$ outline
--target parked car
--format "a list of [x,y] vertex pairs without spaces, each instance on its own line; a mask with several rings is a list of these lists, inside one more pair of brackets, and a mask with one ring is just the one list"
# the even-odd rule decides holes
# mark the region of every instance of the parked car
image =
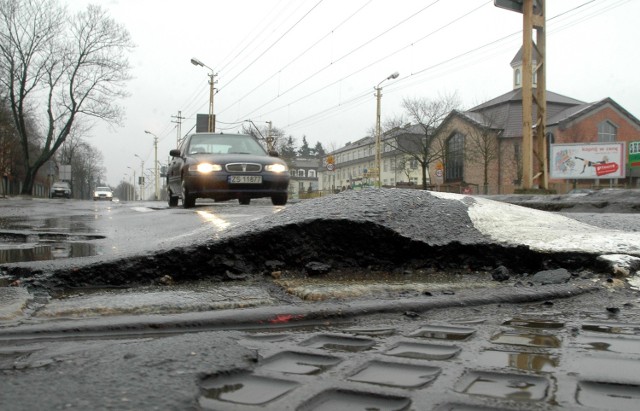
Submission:
[[108,187],[103,186],[101,187],[97,187],[94,191],[93,195],[93,199],[94,201],[101,200],[112,201],[113,199],[113,194],[112,190]]
[[71,188],[69,183],[65,181],[60,181],[53,183],[50,192],[50,198],[60,197],[65,198],[71,198],[72,192]]
[[274,152],[268,153],[254,137],[249,135],[235,134],[196,133],[185,137],[179,148],[169,151],[172,158],[167,171],[168,206],[177,206],[180,197],[184,208],[193,207],[197,198],[210,198],[216,201],[224,201],[237,198],[241,204],[248,205],[253,198],[270,197],[273,205],[286,205],[288,198],[288,187],[290,176],[287,164]]

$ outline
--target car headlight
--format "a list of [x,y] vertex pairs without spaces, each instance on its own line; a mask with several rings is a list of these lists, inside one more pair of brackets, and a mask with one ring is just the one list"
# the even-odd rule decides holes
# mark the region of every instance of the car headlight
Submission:
[[217,171],[221,171],[222,169],[221,165],[217,164],[203,163],[198,163],[200,164],[190,166],[188,171],[194,171],[205,174]]
[[277,173],[281,173],[287,171],[288,169],[286,165],[282,164],[271,164],[265,166],[265,170],[271,172]]

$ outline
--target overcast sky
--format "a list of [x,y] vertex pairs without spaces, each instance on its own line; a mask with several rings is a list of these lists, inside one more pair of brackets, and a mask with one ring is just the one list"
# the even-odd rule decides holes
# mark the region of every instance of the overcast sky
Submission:
[[[136,46],[130,57],[133,77],[129,84],[130,97],[120,103],[127,109],[124,127],[113,129],[98,124],[86,139],[103,153],[108,183],[113,186],[130,179],[134,168],[138,177],[142,163],[136,154],[145,160],[145,169],[154,167],[153,137],[143,131],[147,130],[158,136],[158,160],[166,165],[169,150],[175,147],[177,139],[176,118],[181,111],[183,136],[194,127],[196,113],[208,114],[210,69],[192,65],[189,59],[196,57],[218,74],[213,108],[217,116],[217,131],[237,132],[247,118],[262,127],[267,120],[301,142],[303,135],[312,147],[319,140],[328,151],[365,136],[375,123],[376,102],[373,88],[393,72],[401,74],[397,79],[383,82],[382,120],[402,114],[402,98],[435,98],[456,92],[466,109],[512,90],[512,69],[509,64],[522,44],[522,14],[494,7],[493,0],[242,0],[103,0],[60,0],[76,11],[91,3],[99,4],[129,31]],[[640,59],[638,51],[640,0],[547,0],[547,89],[588,103],[610,97],[640,118]]]

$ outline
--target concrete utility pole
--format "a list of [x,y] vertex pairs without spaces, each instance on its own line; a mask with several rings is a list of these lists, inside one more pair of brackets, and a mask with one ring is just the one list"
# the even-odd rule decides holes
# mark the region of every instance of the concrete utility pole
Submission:
[[[522,188],[527,189],[534,187],[533,180],[538,179],[538,187],[548,189],[548,167],[546,133],[546,44],[545,21],[546,9],[545,0],[494,0],[494,6],[522,13],[523,17],[522,103],[523,124],[522,129],[522,155],[523,175]],[[533,117],[533,101],[535,101],[537,110],[535,130],[537,146],[536,154],[539,164],[539,171],[534,177],[533,172],[534,142],[531,122]],[[536,48],[537,54],[536,67],[532,70],[532,56],[533,46],[532,31],[536,29]],[[535,72],[537,83],[535,100],[533,96],[533,76]]]
[[376,92],[376,130],[375,143],[376,147],[375,160],[375,166],[376,168],[375,173],[377,180],[377,184],[378,188],[382,188],[381,171],[381,104],[381,92],[382,88],[380,86],[384,81],[397,78],[399,75],[398,71],[393,73],[379,83],[375,88]]
[[218,73],[214,73],[213,69],[206,65],[196,58],[192,58],[191,62],[193,65],[205,67],[212,71],[208,74],[209,78],[210,92],[209,107],[208,128],[208,132],[212,133],[215,132],[215,126],[214,103],[214,90],[215,92],[214,84],[217,82],[214,80]]
[[133,155],[141,160],[141,171],[139,179],[140,179],[140,201],[144,200],[145,191],[145,187],[144,166],[144,161],[139,155],[135,154]]
[[274,146],[275,140],[272,136],[272,121],[265,121],[268,125],[267,135],[266,139],[267,147],[269,152],[274,151],[275,151],[275,147]]
[[177,124],[176,128],[177,130],[177,139],[176,148],[179,146],[181,137],[181,124],[183,119],[185,119],[185,118],[181,116],[181,111],[178,111],[178,115],[177,116],[173,116],[171,117],[176,118],[176,121],[171,121]]
[[146,130],[145,129],[145,133],[152,135],[154,138],[154,147],[155,157],[154,161],[155,167],[154,166],[155,184],[155,199],[156,201],[160,199],[159,188],[159,176],[157,151],[158,145],[158,137],[154,134]]

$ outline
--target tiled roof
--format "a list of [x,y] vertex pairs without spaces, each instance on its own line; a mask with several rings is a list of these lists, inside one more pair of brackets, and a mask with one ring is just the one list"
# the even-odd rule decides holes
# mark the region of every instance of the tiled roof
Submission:
[[[516,89],[511,91],[470,109],[467,113],[483,113],[485,118],[492,119],[493,127],[503,129],[502,137],[506,138],[522,136],[522,89]],[[547,120],[566,110],[585,105],[584,102],[549,91],[547,91]],[[537,114],[534,104],[532,116],[532,125]],[[533,90],[534,96],[536,91]]]

